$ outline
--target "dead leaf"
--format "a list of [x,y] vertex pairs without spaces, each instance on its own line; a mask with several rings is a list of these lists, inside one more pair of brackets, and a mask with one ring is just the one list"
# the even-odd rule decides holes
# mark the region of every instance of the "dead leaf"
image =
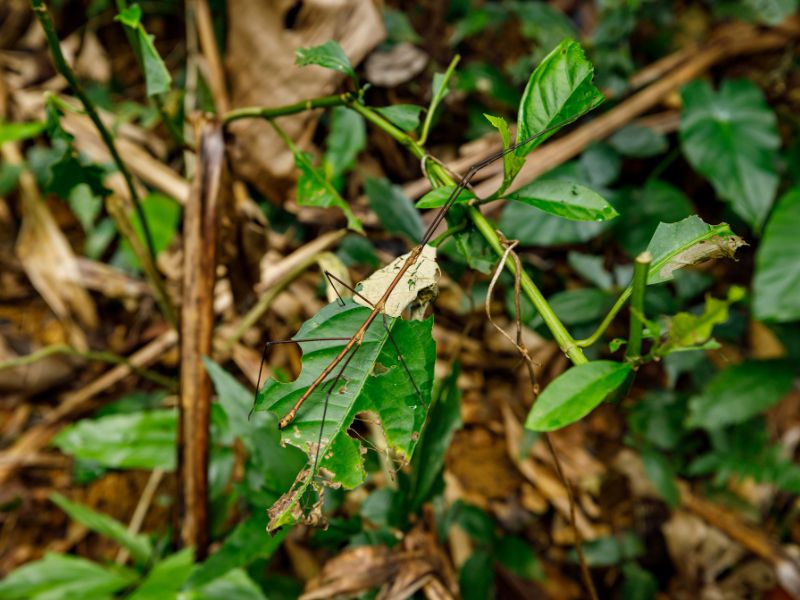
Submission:
[[[398,318],[408,306],[415,313],[415,309],[424,311],[425,306],[434,299],[438,290],[438,282],[441,273],[436,260],[436,247],[426,245],[414,263],[404,274],[386,301],[384,308],[385,315]],[[355,302],[364,306],[372,307],[377,304],[414,251],[399,257],[389,264],[358,284],[355,289],[359,293],[355,297]]]
[[[341,73],[317,67],[300,67],[294,64],[296,48],[316,46],[333,39],[338,41],[354,66],[385,37],[382,17],[373,2],[362,0],[232,0],[228,6],[228,45],[226,53],[226,69],[230,85],[230,98],[232,107],[257,106],[276,107],[333,93],[344,77]],[[231,163],[238,176],[247,180],[268,197],[277,199],[288,190],[294,179],[295,170],[292,155],[268,123],[253,120],[234,122],[229,130],[235,135],[231,147]],[[319,117],[319,110],[281,118],[280,127],[301,146],[310,139]]]
[[374,51],[365,62],[366,77],[369,82],[377,86],[388,87],[394,87],[411,80],[423,72],[428,63],[429,57],[425,52],[408,42],[402,42],[385,51]]

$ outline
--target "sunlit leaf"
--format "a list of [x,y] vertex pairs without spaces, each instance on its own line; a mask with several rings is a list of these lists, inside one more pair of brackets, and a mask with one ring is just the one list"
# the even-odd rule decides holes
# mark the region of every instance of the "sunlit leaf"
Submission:
[[549,431],[561,428],[578,420],[590,412],[621,385],[625,381],[632,369],[631,364],[608,361],[594,361],[570,368],[550,383],[538,397],[526,421],[526,428],[536,431]]
[[31,138],[40,134],[45,128],[45,122],[39,122],[7,123],[0,122],[0,145],[12,141],[17,141]]
[[176,453],[176,431],[177,413],[172,410],[156,410],[144,412],[110,416],[97,419],[85,419],[67,427],[58,434],[53,442],[62,452],[84,460],[92,460],[110,468],[174,469]]
[[134,4],[119,12],[115,19],[131,30],[132,35],[130,38],[134,45],[134,50],[141,64],[144,71],[147,96],[153,96],[166,93],[170,90],[172,78],[166,66],[154,45],[154,37],[146,32],[141,22],[142,13],[138,4]]
[[572,220],[581,221],[608,221],[619,215],[600,195],[590,189],[578,184],[555,179],[546,180],[536,180],[508,195],[509,199],[533,206],[547,213]]
[[[529,79],[519,107],[517,140],[520,141],[549,128],[573,121],[601,103],[605,98],[592,82],[594,71],[592,64],[586,59],[583,50],[577,42],[566,39],[541,61]],[[516,149],[516,155],[524,156],[556,132],[554,130]]]
[[[450,198],[457,185],[447,185],[435,188],[426,194],[416,203],[416,207],[420,209],[425,209],[438,208],[445,205]],[[455,199],[455,204],[464,203],[475,198],[474,194],[468,189],[461,189],[458,195]]]
[[[503,156],[504,177],[502,185],[492,196],[500,196],[507,190],[524,164],[524,157],[518,155],[514,152],[507,151]],[[495,116],[484,114],[484,116],[500,134],[504,152],[511,146],[511,135],[508,124],[503,117]]]

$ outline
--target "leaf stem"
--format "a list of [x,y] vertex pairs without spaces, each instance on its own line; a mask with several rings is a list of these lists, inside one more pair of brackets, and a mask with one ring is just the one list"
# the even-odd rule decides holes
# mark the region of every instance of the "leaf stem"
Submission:
[[460,232],[466,229],[466,223],[460,223],[448,228],[445,232],[441,234],[429,242],[429,246],[438,247],[450,237],[455,234]]
[[644,251],[635,258],[632,290],[629,335],[625,358],[629,361],[636,361],[641,357],[642,337],[645,293],[652,256],[649,251]]
[[576,345],[581,348],[589,347],[595,344],[609,326],[631,295],[632,287],[628,286],[621,294],[617,300],[598,327],[589,337],[576,341]]
[[[419,144],[423,146],[426,142],[433,118],[437,108],[444,96],[444,91],[441,95],[435,90],[428,108],[419,139]],[[448,83],[455,71],[456,66],[460,60],[460,54],[454,56],[445,72],[443,80],[441,84],[441,89],[446,91]]]
[[353,101],[353,95],[349,93],[343,93],[315,98],[301,101],[291,104],[273,108],[255,107],[245,107],[231,110],[222,117],[223,124],[228,124],[238,120],[250,118],[261,118],[269,120],[279,117],[295,114],[305,111],[321,108],[327,108],[339,106],[349,106]]
[[174,327],[177,323],[174,308],[155,267],[155,247],[147,220],[141,205],[140,199],[134,185],[132,176],[119,154],[111,134],[102,121],[91,99],[87,96],[72,70],[67,63],[61,50],[59,40],[50,14],[43,0],[31,0],[32,9],[43,28],[56,69],[66,80],[82,104],[88,116],[95,126],[114,163],[124,179],[135,211],[141,223],[148,251],[144,251],[136,244],[130,243],[153,287],[164,315]]

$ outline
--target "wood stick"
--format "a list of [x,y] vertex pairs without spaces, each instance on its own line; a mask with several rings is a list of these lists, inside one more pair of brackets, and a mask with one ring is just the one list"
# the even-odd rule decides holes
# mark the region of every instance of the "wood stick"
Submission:
[[202,561],[207,554],[209,540],[208,511],[208,464],[210,433],[209,429],[212,386],[202,359],[211,355],[214,323],[214,294],[218,219],[225,195],[224,183],[225,149],[222,126],[218,121],[200,117],[196,123],[198,159],[189,202],[185,205],[183,234],[184,242],[183,277],[183,296],[181,318],[181,354],[178,450],[179,491],[178,513],[181,544],[186,547],[194,547],[197,559]]

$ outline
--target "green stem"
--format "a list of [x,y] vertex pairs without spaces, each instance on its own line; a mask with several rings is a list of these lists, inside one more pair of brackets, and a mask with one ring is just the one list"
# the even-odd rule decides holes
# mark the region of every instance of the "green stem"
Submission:
[[443,93],[434,95],[431,99],[422,128],[419,143],[422,147],[426,143],[429,131],[432,123],[433,117],[439,104],[445,95],[449,81],[451,78],[460,59],[460,55],[455,55],[449,65],[445,73],[441,86]]
[[576,341],[576,345],[582,348],[590,347],[597,342],[605,331],[610,325],[631,295],[632,287],[628,286],[622,293],[595,331],[587,338]]
[[[184,138],[180,130],[169,116],[164,105],[164,97],[161,93],[150,98],[157,111],[162,122],[175,143],[182,147],[186,145]],[[137,60],[140,70],[145,74],[145,69],[140,51],[133,30],[122,23],[121,25]],[[126,0],[116,0],[117,11],[120,13],[127,9],[128,5]]]
[[632,295],[630,317],[629,337],[625,357],[629,361],[636,361],[641,357],[642,337],[645,293],[650,265],[652,261],[652,256],[650,252],[646,251],[637,256],[635,261],[632,288]]
[[140,221],[143,230],[148,252],[136,252],[137,256],[142,266],[151,265],[145,271],[159,298],[165,302],[161,306],[165,316],[172,324],[176,326],[175,312],[155,267],[155,247],[149,227],[130,173],[117,150],[113,137],[102,121],[94,105],[79,83],[73,71],[67,64],[61,49],[53,21],[43,0],[31,0],[32,9],[43,28],[56,69],[66,80],[82,104],[88,116],[95,126],[115,165],[123,176],[135,211]]
[[351,101],[348,106],[364,117],[369,122],[381,129],[406,148],[418,159],[422,159],[426,153],[423,146],[397,127],[373,110],[356,101]]
[[31,5],[33,10],[44,30],[49,48],[53,57],[56,70],[64,77],[83,105],[87,114],[97,129],[114,162],[124,178],[132,200],[136,207],[137,213],[141,221],[150,253],[155,259],[154,244],[142,210],[139,203],[139,198],[134,186],[132,177],[117,150],[112,136],[101,120],[97,111],[79,83],[74,73],[67,63],[61,50],[59,40],[51,17],[43,0],[31,0]]
[[119,365],[126,365],[142,377],[148,379],[169,390],[175,390],[175,383],[170,379],[152,371],[132,365],[128,359],[106,351],[81,351],[65,344],[55,344],[40,349],[28,355],[18,357],[11,359],[0,361],[0,371],[30,365],[50,356],[61,354],[80,357],[88,360],[99,361]]
[[283,116],[295,114],[308,110],[341,106],[348,106],[352,101],[352,94],[344,93],[305,100],[284,106],[272,108],[256,107],[246,107],[232,110],[225,114],[222,120],[225,125],[238,120],[250,118],[261,118],[269,120]]

